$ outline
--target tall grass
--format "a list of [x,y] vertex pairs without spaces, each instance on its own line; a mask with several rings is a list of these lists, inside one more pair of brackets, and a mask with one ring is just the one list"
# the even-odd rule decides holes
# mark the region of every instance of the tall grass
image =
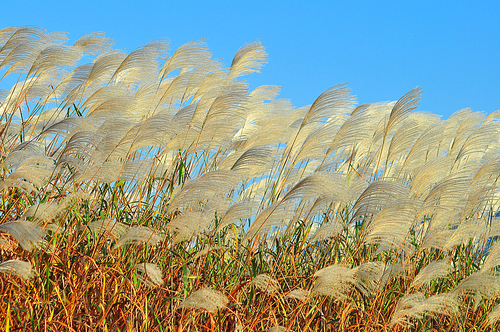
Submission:
[[345,83],[329,88],[308,106],[296,108],[289,101],[277,99],[279,87],[262,86],[250,91],[243,76],[259,71],[268,58],[260,42],[251,42],[237,51],[229,69],[214,59],[203,41],[190,42],[171,52],[167,40],[156,40],[128,54],[112,49],[112,41],[99,33],[86,35],[69,46],[63,33],[51,33],[36,27],[0,29],[0,68],[4,79],[16,81],[9,91],[1,91],[0,278],[0,321],[4,330],[62,331],[324,331],[328,330],[381,331],[442,331],[493,330],[498,327],[499,310],[500,221],[497,180],[500,174],[499,113],[483,114],[461,109],[444,122],[436,115],[417,111],[422,89],[413,89],[397,101],[358,105]]

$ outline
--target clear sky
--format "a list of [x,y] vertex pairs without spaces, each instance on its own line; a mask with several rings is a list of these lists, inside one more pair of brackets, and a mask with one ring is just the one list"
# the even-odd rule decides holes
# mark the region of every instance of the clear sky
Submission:
[[229,65],[237,49],[249,41],[260,39],[269,55],[269,61],[260,73],[247,76],[251,88],[265,84],[279,85],[281,89],[280,97],[288,99],[296,106],[308,105],[327,88],[347,81],[360,103],[396,100],[416,86],[423,86],[423,96],[419,109],[439,114],[446,118],[459,109],[465,108],[490,113],[500,108],[500,1],[271,1],[127,1],[59,1],[29,1],[17,0],[1,7],[0,28],[11,26],[37,25],[51,31],[66,31],[71,43],[88,32],[102,31],[116,41],[115,48],[131,51],[157,38],[169,37],[173,50],[186,42],[205,37],[214,57]]

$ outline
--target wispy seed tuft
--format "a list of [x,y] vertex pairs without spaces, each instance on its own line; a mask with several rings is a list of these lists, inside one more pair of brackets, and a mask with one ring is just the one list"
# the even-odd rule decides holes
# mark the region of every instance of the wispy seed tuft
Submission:
[[210,312],[215,312],[220,309],[225,308],[229,302],[227,297],[223,294],[211,288],[207,287],[194,292],[181,303],[180,306],[181,308],[192,309],[202,309],[206,310]]
[[34,275],[31,263],[19,260],[11,260],[0,263],[0,272],[6,274],[10,273],[19,277],[26,280],[30,279]]

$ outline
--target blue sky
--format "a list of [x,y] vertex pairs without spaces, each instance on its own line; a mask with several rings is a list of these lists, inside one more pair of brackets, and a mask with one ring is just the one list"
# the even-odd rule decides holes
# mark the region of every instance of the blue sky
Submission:
[[439,114],[446,118],[459,109],[470,107],[473,111],[492,112],[500,108],[500,1],[258,1],[42,1],[24,1],[20,0],[2,7],[1,28],[9,26],[38,25],[50,31],[66,31],[71,43],[88,32],[101,31],[116,41],[115,48],[130,51],[156,38],[169,37],[173,50],[186,42],[205,37],[214,57],[229,65],[237,49],[249,41],[260,39],[269,55],[269,61],[260,74],[246,76],[251,88],[265,84],[279,85],[281,89],[280,98],[290,99],[294,106],[310,105],[324,90],[339,83],[348,82],[359,103],[395,100],[418,85],[423,87],[423,96],[419,109]]

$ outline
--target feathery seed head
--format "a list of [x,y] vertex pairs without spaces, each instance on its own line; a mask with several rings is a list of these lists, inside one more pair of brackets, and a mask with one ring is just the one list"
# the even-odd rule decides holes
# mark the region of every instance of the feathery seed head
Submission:
[[306,301],[307,299],[310,295],[310,291],[299,288],[300,289],[296,289],[290,292],[286,297],[289,298],[297,299],[301,301]]
[[273,278],[266,274],[259,274],[252,280],[252,284],[254,284],[259,290],[270,294],[274,294],[278,293],[280,289],[279,282]]
[[92,222],[87,225],[87,227],[95,237],[99,235],[103,233],[106,239],[110,236],[116,241],[127,232],[127,227],[126,225],[115,220],[108,219],[104,220],[99,220]]
[[[136,271],[140,273],[139,278],[140,279],[148,283],[152,283],[156,285],[162,285],[163,283],[163,274],[162,272],[156,264],[150,263],[140,263],[135,266]],[[148,277],[150,281],[146,280],[144,276]]]
[[409,326],[412,325],[410,320],[411,318],[418,319],[422,319],[425,314],[437,315],[442,314],[453,316],[459,315],[459,303],[455,298],[449,294],[437,294],[426,299],[422,293],[414,293],[406,296],[400,299],[393,314],[391,322],[391,326],[398,324]]
[[23,279],[27,280],[34,276],[34,271],[33,271],[31,263],[19,260],[11,260],[0,263],[0,273],[4,273],[8,274],[11,273]]
[[194,309],[203,309],[213,313],[217,311],[226,307],[229,301],[227,297],[222,293],[211,288],[207,287],[194,292],[183,301],[180,305],[181,308]]
[[420,271],[414,279],[410,286],[411,287],[419,286],[426,282],[430,281],[436,278],[445,278],[453,271],[453,267],[450,263],[450,258],[444,258],[446,259],[439,260],[432,262]]
[[0,231],[7,233],[14,237],[25,250],[31,251],[36,248],[39,248],[43,237],[44,233],[41,227],[37,224],[32,222],[24,221],[14,221],[6,223],[0,225]]
[[157,233],[156,231],[146,226],[132,226],[126,233],[120,237],[118,241],[115,245],[115,249],[116,249],[128,243],[133,242],[144,242],[154,246],[163,240],[162,235]]

